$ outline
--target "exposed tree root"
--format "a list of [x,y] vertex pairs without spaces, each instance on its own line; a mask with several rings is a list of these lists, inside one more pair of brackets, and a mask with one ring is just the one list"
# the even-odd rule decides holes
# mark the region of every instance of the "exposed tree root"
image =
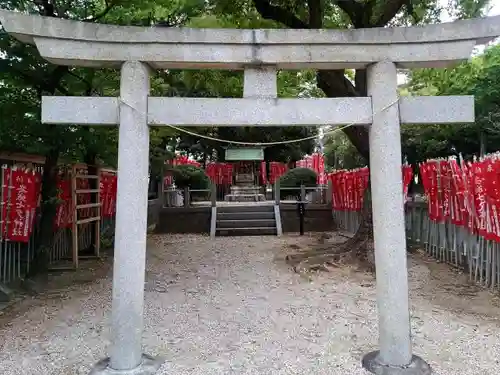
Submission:
[[341,254],[333,255],[335,254],[325,254],[319,255],[311,256],[299,262],[293,267],[294,271],[298,273],[316,270],[320,269],[321,270],[327,269],[325,265],[338,265],[341,259]]
[[292,267],[294,271],[300,273],[321,270],[329,270],[329,266],[333,265],[335,267],[344,264],[356,264],[360,267],[373,272],[375,268],[374,263],[373,229],[372,224],[371,207],[367,206],[362,210],[361,224],[355,235],[344,242],[336,244],[326,242],[329,236],[322,234],[318,239],[318,243],[311,246],[311,248],[304,252],[290,254],[286,256],[286,262]]
[[330,256],[334,257],[337,255],[342,254],[348,252],[348,250],[346,250],[342,247],[331,247],[331,245],[327,248],[318,248],[316,247],[313,249],[305,252],[287,255],[285,259],[291,265],[295,265],[303,261],[313,257],[322,256]]

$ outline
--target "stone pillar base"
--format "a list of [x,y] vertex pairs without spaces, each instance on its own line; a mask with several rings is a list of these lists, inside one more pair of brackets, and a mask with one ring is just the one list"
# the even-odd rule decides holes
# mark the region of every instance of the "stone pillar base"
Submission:
[[397,367],[386,365],[379,361],[379,351],[375,351],[369,353],[364,356],[362,360],[362,364],[363,368],[376,375],[432,375],[432,370],[429,364],[428,364],[421,358],[417,356],[413,355],[411,363],[405,367]]
[[142,362],[137,368],[130,370],[115,370],[110,368],[109,365],[110,359],[108,358],[99,361],[91,371],[89,375],[155,375],[163,363],[163,360],[144,354],[143,354],[142,358]]

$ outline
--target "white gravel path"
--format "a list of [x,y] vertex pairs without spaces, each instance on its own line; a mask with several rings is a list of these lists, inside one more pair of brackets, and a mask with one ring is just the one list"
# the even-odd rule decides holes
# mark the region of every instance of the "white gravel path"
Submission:
[[[206,237],[188,235],[156,237],[150,242],[146,290],[144,346],[147,353],[168,358],[158,375],[263,374],[366,375],[360,365],[361,355],[376,348],[377,332],[374,285],[370,276],[341,272],[315,276],[309,280],[294,274],[273,258],[281,253],[283,244],[301,241],[295,237],[218,238],[215,242]],[[93,283],[66,289],[55,294],[24,302],[29,307],[14,316],[0,328],[0,375],[59,375],[88,374],[91,365],[105,356],[108,343],[111,277]],[[438,375],[497,375],[500,369],[500,327],[498,321],[453,311],[437,303],[422,291],[421,283],[428,270],[423,265],[412,265],[410,272],[412,287],[412,323],[415,353],[429,361]]]

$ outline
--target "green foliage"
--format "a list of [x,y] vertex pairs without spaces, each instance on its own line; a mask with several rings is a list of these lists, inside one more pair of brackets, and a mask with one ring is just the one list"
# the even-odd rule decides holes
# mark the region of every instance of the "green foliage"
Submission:
[[303,185],[307,187],[315,187],[317,184],[317,174],[312,170],[308,168],[294,168],[286,172],[280,179],[280,187],[285,187],[290,188],[295,187],[297,188]]
[[188,187],[192,189],[208,189],[210,181],[204,170],[198,167],[191,165],[179,165],[171,169],[171,172],[177,187],[182,188]]
[[359,168],[367,165],[367,161],[362,156],[356,149],[343,132],[336,132],[326,136],[324,147],[325,162],[327,169],[350,169]]
[[[183,96],[200,97],[220,97],[237,98],[243,96],[243,72],[216,71],[208,70],[203,71],[191,70],[170,73],[174,80],[182,82]],[[280,142],[286,140],[295,140],[313,136],[318,133],[315,127],[273,127],[272,131],[267,127],[197,127],[188,130],[203,136],[230,141],[258,143]],[[281,71],[278,75],[278,93],[280,97],[312,97],[321,95],[315,81],[315,71]],[[224,162],[224,149],[230,144],[187,134],[180,134],[179,141],[175,146],[177,150],[185,151],[193,155],[199,160],[216,159]],[[300,160],[305,154],[313,152],[314,140],[305,140],[305,141],[283,145],[271,146],[265,148],[265,159],[269,161],[279,161],[286,162]]]
[[[54,148],[60,149],[60,155],[81,161],[86,154],[95,154],[108,165],[116,165],[117,128],[70,127],[41,124],[39,120],[40,94],[87,95],[103,95],[116,96],[118,92],[119,73],[115,70],[102,70],[56,67],[40,59],[34,47],[22,44],[2,32],[0,36],[0,49],[6,57],[0,61],[3,85],[0,89],[0,149],[43,154]],[[54,17],[122,25],[167,26],[261,28],[280,28],[309,23],[312,9],[306,2],[297,0],[254,1],[250,0],[147,0],[139,2],[128,0],[93,0],[82,2],[60,0],[55,7],[49,2],[36,2],[25,0],[10,0],[2,2],[1,8],[41,14]],[[367,27],[383,22],[396,25],[435,22],[443,8],[437,0],[418,0],[409,2],[395,9],[391,3],[381,0],[357,2],[360,6],[353,6],[355,0],[339,1],[323,1],[320,14],[323,27],[330,28],[360,27],[355,21]],[[242,72],[210,71],[161,71],[152,78],[152,95],[210,97],[242,97]],[[223,159],[225,144],[177,132],[167,128],[152,129],[151,140],[153,168],[156,174],[163,155],[175,149],[186,151],[200,160]],[[205,136],[230,140],[253,142],[269,142],[305,138],[316,134],[316,128],[289,127],[285,128],[220,128],[198,127],[190,130]],[[319,97],[325,95],[316,85],[316,71],[279,71],[278,83],[279,97]],[[289,145],[268,147],[265,153],[266,160],[293,161],[312,151],[315,142],[309,140]],[[446,9],[453,18],[465,18],[482,14],[487,5],[487,0],[452,0]],[[277,12],[272,15],[265,13],[264,3],[277,7]],[[347,71],[346,75],[354,82],[354,71]]]
[[165,165],[165,160],[171,160],[174,156],[174,154],[170,152],[160,145],[153,144],[150,148],[150,176],[159,178],[164,175]]
[[475,95],[475,106],[476,122],[472,124],[461,124],[418,126],[412,125],[403,127],[402,136],[403,152],[408,158],[408,162],[414,162],[433,157],[441,157],[461,153],[466,157],[479,154],[481,147],[481,139],[485,139],[484,146],[487,151],[496,151],[500,142],[500,103],[498,99],[500,95],[500,46],[496,45],[487,49],[484,54],[474,57],[471,61],[450,69],[422,69],[413,71],[407,90],[409,95]]

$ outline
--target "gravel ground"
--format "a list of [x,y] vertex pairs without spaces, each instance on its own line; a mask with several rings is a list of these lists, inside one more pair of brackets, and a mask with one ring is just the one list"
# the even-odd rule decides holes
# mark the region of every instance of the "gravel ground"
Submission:
[[[218,238],[215,242],[206,237],[186,235],[182,236],[154,236],[150,240],[146,289],[144,346],[146,352],[166,358],[168,362],[161,369],[159,375],[216,374],[272,374],[359,375],[367,373],[360,367],[361,355],[377,347],[377,327],[374,284],[372,276],[345,268],[307,278],[291,273],[279,259],[290,245],[305,246],[308,238],[282,237]],[[53,375],[88,374],[89,366],[105,356],[109,335],[111,275],[107,271],[100,280],[60,288],[25,300],[0,317],[0,373],[4,375]],[[427,360],[439,375],[497,375],[500,368],[500,326],[496,318],[500,312],[489,293],[457,283],[451,285],[443,275],[449,274],[455,281],[463,277],[420,258],[411,258],[410,269],[414,352]]]

